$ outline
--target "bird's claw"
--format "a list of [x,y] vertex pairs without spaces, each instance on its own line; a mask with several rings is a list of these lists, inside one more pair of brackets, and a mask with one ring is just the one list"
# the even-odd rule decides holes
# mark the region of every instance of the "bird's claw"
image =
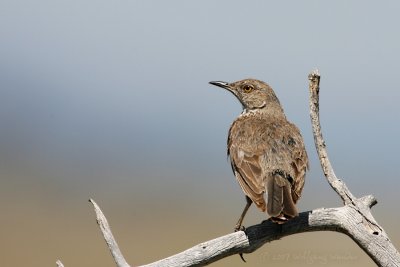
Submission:
[[[234,229],[234,232],[243,231],[247,230],[246,229],[243,225],[236,225]],[[242,261],[245,262],[246,262],[246,261],[243,256],[243,253],[239,253],[239,255]]]
[[237,226],[234,228],[234,232],[243,231],[247,230],[246,229],[245,226],[241,225],[243,226]]
[[242,261],[246,263],[246,261],[243,256],[243,253],[240,253],[239,255],[242,260]]

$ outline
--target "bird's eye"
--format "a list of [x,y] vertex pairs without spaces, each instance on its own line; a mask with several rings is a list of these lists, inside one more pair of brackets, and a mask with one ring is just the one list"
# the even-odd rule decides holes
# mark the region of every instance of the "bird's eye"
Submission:
[[251,85],[244,85],[243,88],[243,92],[247,93],[251,93],[249,92],[253,91],[254,87]]

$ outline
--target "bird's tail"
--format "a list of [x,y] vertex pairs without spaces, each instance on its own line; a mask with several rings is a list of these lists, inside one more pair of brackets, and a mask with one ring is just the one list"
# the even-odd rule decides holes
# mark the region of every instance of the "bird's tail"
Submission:
[[291,190],[291,186],[289,182],[281,173],[276,173],[267,178],[266,184],[267,198],[267,211],[269,215],[273,218],[277,219],[276,221],[283,223],[289,219],[298,216],[298,212],[296,207],[292,198]]

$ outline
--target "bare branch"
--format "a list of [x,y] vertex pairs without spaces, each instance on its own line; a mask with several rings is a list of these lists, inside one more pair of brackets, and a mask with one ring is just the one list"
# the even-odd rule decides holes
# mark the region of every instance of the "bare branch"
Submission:
[[[322,208],[307,212],[300,213],[298,217],[282,225],[279,225],[268,220],[256,225],[247,228],[245,232],[241,231],[217,238],[197,245],[185,251],[170,257],[141,267],[154,267],[177,266],[187,267],[190,266],[203,266],[234,254],[243,253],[252,253],[266,243],[291,235],[299,233],[319,231],[334,231],[344,233],[354,240],[354,235],[358,235],[356,241],[364,244],[375,243],[376,236],[359,225],[363,220],[363,216],[356,210],[348,206],[337,208]],[[389,252],[384,254],[380,254],[381,257],[389,257],[384,264],[379,266],[400,266],[398,260]],[[385,253],[384,249],[380,252]],[[387,249],[387,245],[383,248]]]
[[327,153],[326,144],[323,138],[319,118],[319,109],[320,75],[318,69],[309,74],[310,114],[316,148],[324,174],[328,182],[332,187],[344,201],[345,207],[349,207],[355,209],[362,217],[361,223],[357,226],[347,229],[350,236],[379,266],[400,266],[400,255],[381,226],[376,222],[369,209],[378,202],[373,196],[365,196],[359,199],[355,198],[342,180],[338,179],[334,172]]
[[93,204],[95,211],[96,215],[96,219],[104,238],[113,257],[118,267],[130,267],[130,266],[126,261],[123,256],[114,238],[106,218],[99,207],[93,199],[89,199],[89,201]]
[[[187,267],[192,266],[204,266],[229,256],[241,253],[252,253],[266,243],[291,235],[299,233],[321,231],[334,231],[346,234],[364,249],[379,266],[400,266],[400,256],[385,234],[378,233],[369,227],[365,219],[364,215],[352,206],[347,205],[337,208],[322,208],[307,212],[300,213],[299,216],[282,225],[277,224],[267,220],[260,224],[249,227],[244,231],[240,231],[233,233],[208,241],[199,244],[187,250],[172,256],[153,263],[141,266],[142,267],[154,267],[177,266]],[[107,221],[100,209],[93,201],[96,211],[100,216],[100,222],[106,222]],[[360,199],[366,205],[370,205],[374,199],[371,195]],[[109,231],[108,222],[104,227],[105,231]],[[109,245],[111,251],[115,250]],[[119,263],[116,266],[124,266]]]
[[316,148],[324,174],[332,188],[337,192],[344,202],[346,204],[353,203],[354,196],[352,194],[344,183],[336,177],[329,159],[328,154],[326,148],[326,144],[323,138],[320,124],[319,115],[319,91],[320,75],[318,70],[314,70],[308,75],[309,80],[310,106],[310,114],[314,137],[314,140]]
[[[260,224],[249,227],[244,231],[240,231],[233,233],[208,241],[199,244],[187,250],[172,256],[153,263],[141,266],[141,267],[190,266],[203,266],[235,254],[244,253],[252,253],[266,243],[291,235],[304,232],[325,231],[334,231],[343,233],[354,239],[353,233],[355,229],[359,228],[360,223],[363,219],[362,215],[356,210],[348,206],[337,208],[323,208],[300,213],[298,217],[282,225],[277,224],[267,220]],[[361,235],[365,237],[361,242],[365,244],[373,242],[375,235],[364,228],[360,230]],[[100,213],[100,219],[102,222],[107,221],[100,209],[92,200],[94,204],[96,212]],[[109,230],[108,223],[104,228]],[[381,265],[384,266],[397,266],[395,265]],[[118,263],[117,266],[123,266]]]
[[[351,210],[346,210],[343,208],[334,209],[320,209],[308,212],[303,212],[296,218],[283,225],[279,225],[268,220],[265,221],[260,224],[249,227],[245,231],[240,231],[217,238],[197,245],[185,251],[165,259],[146,265],[140,267],[180,266],[184,267],[193,266],[203,266],[234,254],[245,253],[252,253],[266,243],[293,234],[311,231],[323,231],[327,230],[334,231],[343,231],[342,224],[338,219],[342,216],[339,215],[346,212],[352,212]],[[330,221],[325,221],[327,217]]]

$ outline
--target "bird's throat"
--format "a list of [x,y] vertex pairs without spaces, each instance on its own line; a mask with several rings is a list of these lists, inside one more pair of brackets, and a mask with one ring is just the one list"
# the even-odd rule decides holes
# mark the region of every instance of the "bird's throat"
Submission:
[[282,108],[280,105],[268,105],[264,102],[262,106],[253,108],[244,108],[241,114],[242,115],[260,114],[260,115],[277,117],[286,118],[286,117]]

